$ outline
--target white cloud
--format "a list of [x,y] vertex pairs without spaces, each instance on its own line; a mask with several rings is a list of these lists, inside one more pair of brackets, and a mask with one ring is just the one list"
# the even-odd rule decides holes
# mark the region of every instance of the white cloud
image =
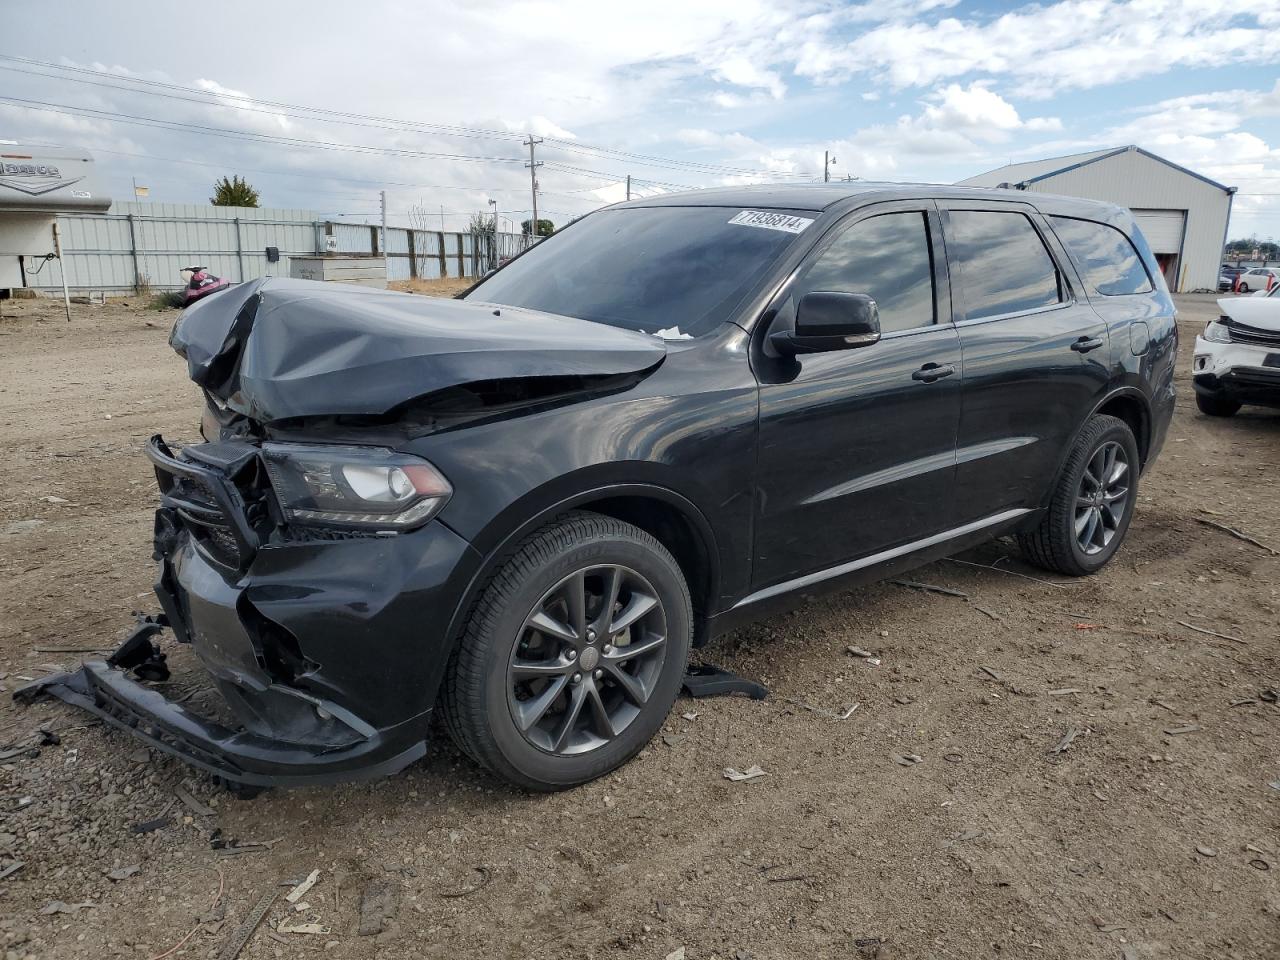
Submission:
[[1274,29],[1272,12],[1255,13],[1223,0],[1068,0],[1044,6],[1030,5],[993,19],[948,17],[934,22],[897,20],[879,25],[848,42],[835,36],[816,37],[801,50],[795,73],[822,82],[838,82],[858,74],[871,74],[897,87],[924,86],[963,76],[1003,77],[1017,82],[1020,96],[1041,98],[1061,89],[1088,88],[1163,73],[1175,68],[1270,63],[1280,57],[1280,31]]

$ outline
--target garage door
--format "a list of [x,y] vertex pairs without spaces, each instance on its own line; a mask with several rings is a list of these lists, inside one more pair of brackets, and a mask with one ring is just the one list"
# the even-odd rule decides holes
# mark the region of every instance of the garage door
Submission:
[[1184,230],[1185,210],[1147,210],[1133,209],[1133,213],[1153,252],[1157,254],[1179,254]]

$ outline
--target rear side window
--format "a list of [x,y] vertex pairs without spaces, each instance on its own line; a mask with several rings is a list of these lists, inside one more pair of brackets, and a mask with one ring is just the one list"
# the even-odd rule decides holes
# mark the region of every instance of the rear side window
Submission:
[[1149,277],[1135,248],[1127,236],[1117,228],[1097,222],[1063,217],[1049,217],[1050,221],[1059,237],[1082,266],[1088,283],[1100,294],[1110,296],[1150,293],[1153,289]]
[[967,319],[976,319],[1030,311],[1049,307],[1062,302],[1062,287],[1055,263],[1031,222],[1023,213],[988,211],[950,211],[949,245],[960,263]]
[[928,326],[934,324],[934,293],[929,236],[925,214],[920,211],[878,215],[858,222],[844,229],[818,257],[799,282],[794,293],[797,301],[803,294],[817,291],[869,294],[877,303],[882,331],[886,333]]

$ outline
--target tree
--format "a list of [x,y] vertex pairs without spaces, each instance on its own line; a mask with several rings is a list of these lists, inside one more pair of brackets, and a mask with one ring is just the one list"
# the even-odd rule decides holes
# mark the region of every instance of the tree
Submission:
[[235,175],[231,180],[224,176],[221,180],[215,182],[215,195],[210,198],[210,204],[218,206],[228,206],[251,207],[255,208],[259,206],[259,193],[239,176]]
[[[549,236],[554,233],[555,229],[553,222],[546,219],[539,218],[537,222],[537,236]],[[522,222],[522,232],[524,236],[528,236],[531,231],[531,220],[527,219]]]
[[491,270],[497,268],[498,260],[495,244],[495,231],[498,217],[477,213],[470,216],[469,231],[473,238],[474,248],[479,256],[489,265],[487,269]]

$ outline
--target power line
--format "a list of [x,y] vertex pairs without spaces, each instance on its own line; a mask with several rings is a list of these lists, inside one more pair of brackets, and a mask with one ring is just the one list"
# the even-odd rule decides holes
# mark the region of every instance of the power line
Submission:
[[[187,102],[228,107],[251,112],[390,130],[417,130],[473,139],[498,139],[509,141],[525,135],[517,132],[420,121],[409,121],[262,99],[230,92],[211,91],[142,78],[124,77],[99,71],[9,55],[0,54],[0,59],[86,76],[66,76],[1,65],[1,69],[49,79],[64,80],[132,93],[139,93]],[[587,156],[599,154],[647,165],[715,175],[770,176],[777,178],[807,177],[809,175],[755,170],[729,165],[642,154],[586,143],[569,138],[547,137],[546,141],[568,152]]]

